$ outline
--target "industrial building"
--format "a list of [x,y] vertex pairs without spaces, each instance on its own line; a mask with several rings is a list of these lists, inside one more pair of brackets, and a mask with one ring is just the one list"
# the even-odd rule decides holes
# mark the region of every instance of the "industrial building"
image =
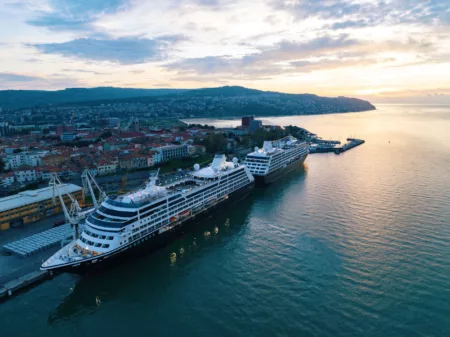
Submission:
[[[53,204],[53,186],[49,187],[21,192],[11,196],[0,198],[0,230],[2,231],[12,227],[30,223],[61,212],[63,212],[56,192],[55,204]],[[66,195],[69,193],[78,200],[81,206],[82,200],[82,187],[72,184],[63,184],[58,188],[66,204],[70,203],[70,198]]]

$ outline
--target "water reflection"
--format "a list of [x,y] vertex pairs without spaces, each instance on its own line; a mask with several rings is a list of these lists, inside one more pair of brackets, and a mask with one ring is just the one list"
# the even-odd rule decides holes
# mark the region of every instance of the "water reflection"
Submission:
[[[91,315],[101,308],[114,305],[116,301],[127,302],[132,302],[140,296],[136,291],[146,289],[150,292],[154,292],[170,283],[175,273],[178,273],[180,269],[189,269],[189,264],[200,258],[211,249],[225,245],[246,226],[255,199],[251,195],[215,211],[197,223],[192,225],[192,230],[165,247],[156,252],[116,266],[97,273],[81,276],[75,286],[68,289],[68,294],[48,318],[48,322],[53,325],[77,316]],[[212,232],[211,239],[202,235],[206,232]]]

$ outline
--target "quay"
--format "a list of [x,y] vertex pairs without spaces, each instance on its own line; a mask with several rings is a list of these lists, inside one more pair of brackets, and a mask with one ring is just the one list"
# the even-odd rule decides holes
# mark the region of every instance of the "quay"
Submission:
[[29,287],[33,286],[42,281],[54,275],[51,272],[38,270],[27,274],[17,278],[8,282],[2,286],[0,284],[0,301],[5,300],[19,292],[19,291],[24,290]]
[[65,224],[33,235],[7,244],[3,246],[4,249],[18,255],[22,257],[27,257],[36,253],[42,251],[59,244],[70,232],[71,228],[70,224]]
[[365,143],[365,141],[360,139],[352,138],[347,138],[347,143],[341,146],[336,146],[341,144],[339,141],[322,141],[324,140],[317,141],[313,144],[310,145],[309,150],[310,153],[325,153],[334,152],[335,154],[339,154]]
[[353,148],[360,145],[365,143],[365,141],[360,139],[352,138],[347,138],[347,140],[348,142],[342,146],[340,152],[338,153],[344,152]]

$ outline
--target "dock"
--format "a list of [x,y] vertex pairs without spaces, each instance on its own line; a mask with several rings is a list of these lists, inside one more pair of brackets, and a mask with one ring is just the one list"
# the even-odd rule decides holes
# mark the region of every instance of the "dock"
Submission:
[[25,275],[20,277],[7,283],[0,287],[0,301],[4,300],[14,295],[18,292],[27,288],[33,286],[42,281],[52,276],[52,273],[48,271],[42,271],[38,270]]
[[49,248],[55,246],[61,242],[67,235],[71,229],[70,224],[65,224],[42,232],[7,244],[2,247],[6,250],[22,257],[27,257]]
[[342,146],[341,148],[341,152],[344,152],[353,148],[360,145],[365,143],[365,141],[363,140],[358,139],[354,138],[347,138],[347,143]]
[[310,145],[309,150],[310,153],[325,153],[334,152],[335,154],[339,154],[358,146],[365,143],[365,141],[360,139],[352,138],[347,138],[347,143],[341,146],[339,141],[320,141],[313,145]]

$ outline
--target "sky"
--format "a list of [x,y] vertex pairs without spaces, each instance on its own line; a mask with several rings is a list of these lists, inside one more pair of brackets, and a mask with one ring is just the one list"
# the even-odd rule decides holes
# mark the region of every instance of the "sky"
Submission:
[[450,0],[249,0],[24,0],[0,0],[0,89],[26,89],[55,90],[70,87],[89,87],[104,86],[150,88],[192,88],[237,85],[258,89],[294,93],[311,93],[326,96],[342,96],[357,97],[380,103],[450,103]]

